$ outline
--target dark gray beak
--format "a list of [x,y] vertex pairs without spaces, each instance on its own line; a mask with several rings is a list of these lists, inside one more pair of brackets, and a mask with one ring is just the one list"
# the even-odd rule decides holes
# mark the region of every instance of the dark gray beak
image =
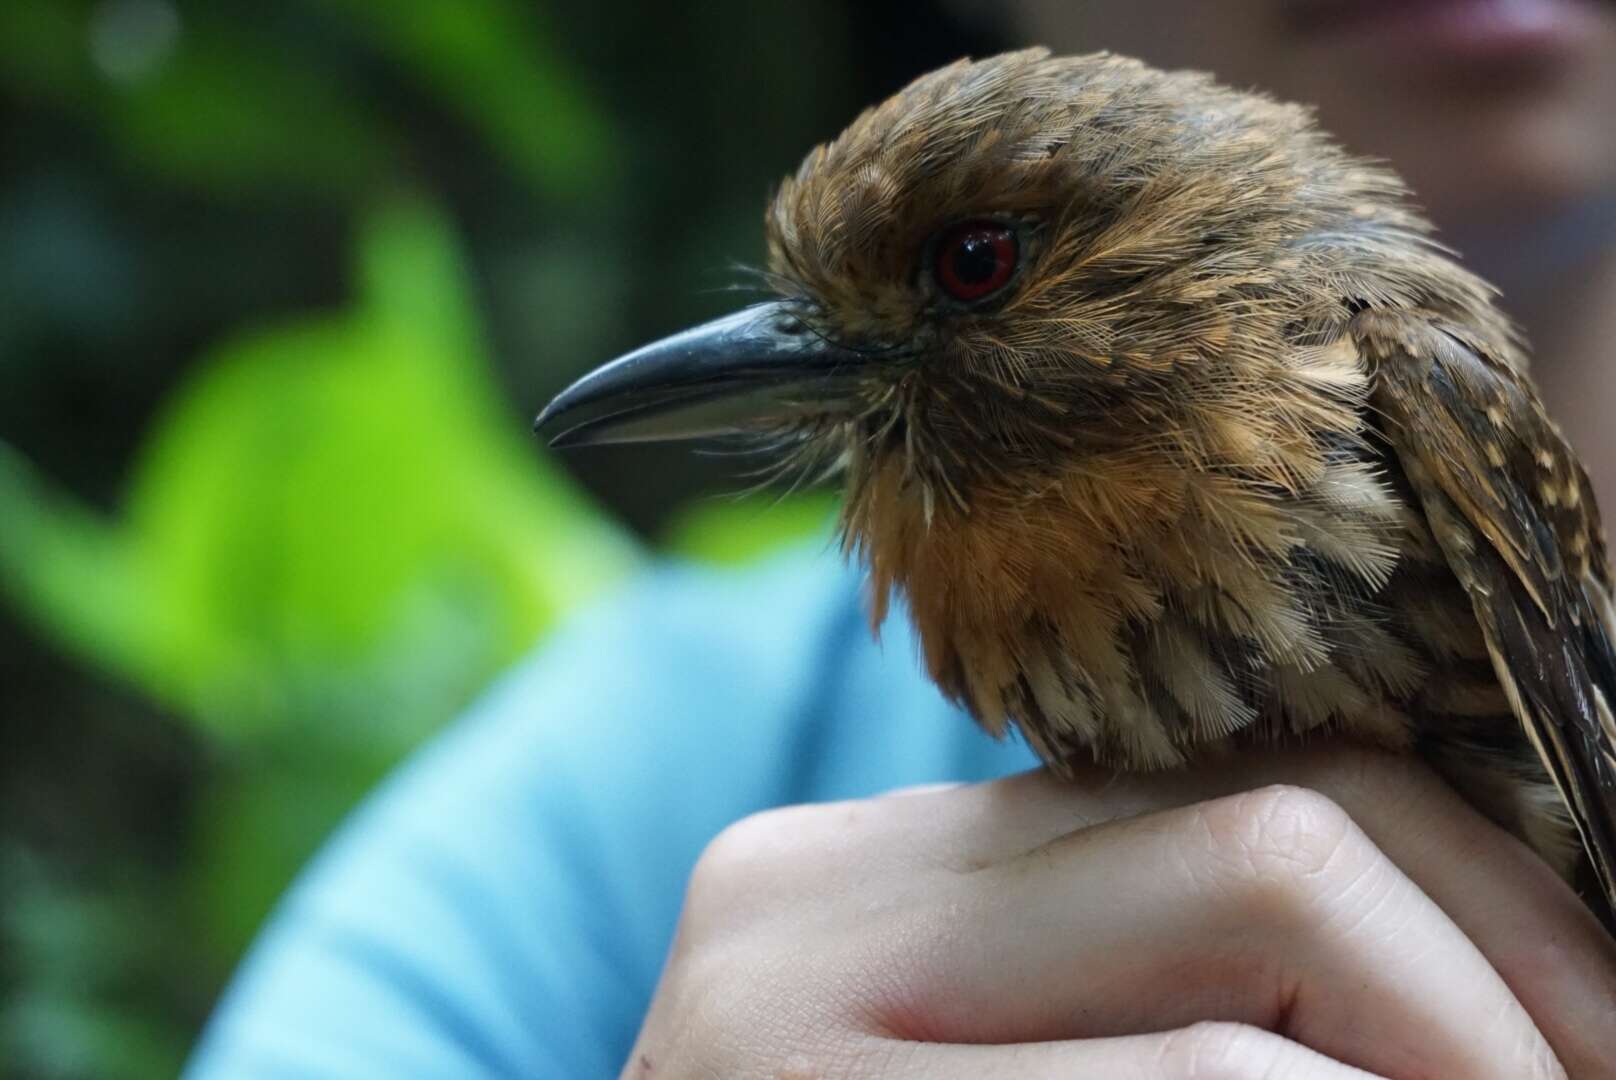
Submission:
[[798,320],[781,301],[755,305],[637,349],[584,376],[552,400],[535,420],[535,431],[549,430],[552,447],[693,438],[762,431],[814,415],[823,415],[848,406],[869,369],[894,352],[863,353],[827,342]]

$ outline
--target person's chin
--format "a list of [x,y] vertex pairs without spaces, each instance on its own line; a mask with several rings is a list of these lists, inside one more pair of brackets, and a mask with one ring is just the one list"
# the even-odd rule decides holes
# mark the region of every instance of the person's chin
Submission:
[[1378,58],[1383,64],[1416,67],[1433,73],[1522,69],[1538,65],[1559,66],[1572,61],[1586,47],[1589,37],[1609,28],[1613,6],[1608,0],[1286,0],[1281,6],[1282,21],[1293,46],[1310,51],[1341,50]]

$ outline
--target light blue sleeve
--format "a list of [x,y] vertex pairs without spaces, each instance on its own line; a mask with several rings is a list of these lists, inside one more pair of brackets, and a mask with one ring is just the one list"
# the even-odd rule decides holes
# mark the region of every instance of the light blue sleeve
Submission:
[[904,619],[889,621],[883,646],[871,640],[858,602],[856,580],[833,555],[804,550],[741,574],[679,568],[662,570],[554,636],[540,654],[504,680],[479,707],[409,762],[349,821],[288,894],[225,995],[188,1068],[192,1078],[615,1077],[633,1042],[672,937],[688,872],[707,841],[729,822],[772,805],[866,795],[913,782],[986,779],[1034,764],[1024,747],[988,741],[921,678]]

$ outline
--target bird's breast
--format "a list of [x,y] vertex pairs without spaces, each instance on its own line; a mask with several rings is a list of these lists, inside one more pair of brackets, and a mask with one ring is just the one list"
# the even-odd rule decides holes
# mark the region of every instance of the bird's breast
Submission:
[[[1322,729],[1344,729],[1389,746],[1407,746],[1414,738],[1422,688],[1439,684],[1474,712],[1494,710],[1496,694],[1466,602],[1421,523],[1376,462],[1345,454],[1325,463],[1306,488],[1288,493],[1235,474],[1192,468],[1140,454],[1084,458],[1038,484],[975,492],[967,510],[925,508],[896,464],[872,477],[846,512],[849,539],[869,567],[877,622],[892,591],[905,595],[932,679],[996,736],[1015,723],[1042,757],[1057,764],[1081,756],[1128,769],[1178,765],[1223,740],[1276,738]],[[1429,679],[1452,661],[1473,667],[1469,679]]]

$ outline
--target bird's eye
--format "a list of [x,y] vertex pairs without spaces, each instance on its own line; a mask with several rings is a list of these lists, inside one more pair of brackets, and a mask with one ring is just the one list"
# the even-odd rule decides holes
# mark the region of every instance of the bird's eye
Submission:
[[939,285],[948,296],[963,302],[972,302],[987,296],[1004,286],[1013,274],[1019,257],[1018,243],[1014,230],[995,222],[967,222],[953,227],[944,233],[936,250],[935,273]]

